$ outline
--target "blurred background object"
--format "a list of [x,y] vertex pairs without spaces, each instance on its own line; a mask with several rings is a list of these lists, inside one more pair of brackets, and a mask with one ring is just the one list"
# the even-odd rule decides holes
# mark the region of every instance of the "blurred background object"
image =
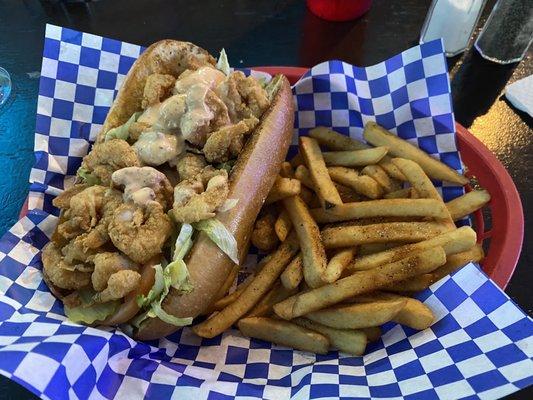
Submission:
[[0,106],[1,106],[6,102],[10,95],[12,89],[12,85],[10,76],[9,74],[4,68],[0,67]]
[[448,57],[454,56],[463,52],[467,47],[474,29],[485,6],[486,0],[433,0],[427,15],[421,32],[420,43],[422,43],[441,38],[443,39],[446,53]]
[[347,21],[355,19],[361,16],[369,10],[371,6],[372,0],[307,0],[307,5],[313,14],[328,21]]
[[506,64],[518,62],[522,60],[533,39],[533,0],[498,0],[491,13],[483,29],[475,43],[475,47],[480,54],[485,58],[491,61],[501,64]]

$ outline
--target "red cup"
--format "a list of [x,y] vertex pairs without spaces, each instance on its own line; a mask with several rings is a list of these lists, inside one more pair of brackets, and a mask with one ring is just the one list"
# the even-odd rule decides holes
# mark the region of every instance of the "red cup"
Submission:
[[355,19],[361,16],[369,10],[371,6],[372,0],[307,0],[307,5],[311,12],[321,18],[330,21],[347,21]]

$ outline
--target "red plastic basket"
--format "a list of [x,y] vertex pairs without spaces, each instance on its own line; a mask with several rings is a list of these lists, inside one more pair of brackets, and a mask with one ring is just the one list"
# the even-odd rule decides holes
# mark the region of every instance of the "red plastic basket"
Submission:
[[[458,146],[464,163],[468,168],[467,176],[476,177],[480,185],[488,190],[491,195],[491,202],[487,205],[491,213],[492,228],[485,231],[485,220],[481,211],[477,211],[474,215],[474,221],[479,243],[490,238],[490,244],[485,258],[482,263],[483,269],[499,287],[505,289],[515,269],[520,254],[523,238],[524,220],[521,201],[516,188],[510,176],[498,159],[475,137],[465,128],[457,123],[457,132]],[[273,74],[281,73],[287,76],[292,85],[308,70],[306,68],[294,67],[254,67],[254,69]],[[19,216],[23,217],[27,212],[27,203],[25,203]]]
[[[466,128],[456,123],[458,146],[463,162],[468,168],[467,176],[476,178],[480,185],[489,191],[491,198],[488,208],[491,214],[491,228],[486,230],[483,213],[479,210],[474,214],[474,223],[479,242],[490,239],[488,250],[482,264],[483,269],[498,286],[505,289],[514,271],[520,255],[523,240],[524,220],[521,201],[515,185],[507,171],[495,156],[474,136]],[[307,68],[295,67],[254,67],[254,69],[272,74],[281,73],[287,76],[292,85],[307,71]]]

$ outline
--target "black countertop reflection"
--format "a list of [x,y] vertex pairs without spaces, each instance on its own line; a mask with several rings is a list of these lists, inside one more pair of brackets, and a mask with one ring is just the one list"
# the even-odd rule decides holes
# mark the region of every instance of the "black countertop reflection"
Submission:
[[[138,44],[147,45],[163,37],[192,41],[215,54],[223,47],[228,51],[231,64],[236,66],[275,65],[311,66],[324,60],[339,59],[361,66],[373,65],[416,44],[430,1],[416,0],[374,0],[371,11],[358,20],[339,23],[326,22],[309,13],[301,0],[235,0],[231,1],[209,0],[200,1],[180,0],[107,0],[95,2],[74,2],[23,0],[0,0],[0,64],[11,73],[14,81],[14,93],[7,106],[0,110],[0,158],[8,173],[0,178],[0,187],[11,184],[9,196],[1,201],[8,204],[0,215],[0,234],[16,221],[19,208],[27,194],[27,182],[33,158],[33,138],[38,82],[34,73],[40,69],[45,24],[50,23]],[[521,195],[525,216],[525,234],[523,250],[515,273],[506,292],[531,315],[533,302],[530,290],[533,275],[532,214],[529,206],[533,195],[531,182],[533,171],[533,122],[531,117],[514,109],[502,96],[505,85],[533,73],[533,51],[529,51],[522,63],[503,66],[486,61],[471,49],[462,55],[449,60],[454,106],[456,118],[496,154],[512,176]],[[17,384],[0,376],[0,399],[27,399],[35,397]],[[515,399],[533,398],[532,392],[525,390],[509,397]],[[486,10],[480,21],[481,26],[495,0],[487,2]],[[6,134],[17,130],[17,142],[10,141]]]

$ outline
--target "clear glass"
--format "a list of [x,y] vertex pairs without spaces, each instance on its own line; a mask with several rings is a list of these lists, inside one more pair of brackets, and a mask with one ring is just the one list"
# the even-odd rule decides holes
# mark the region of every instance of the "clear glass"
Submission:
[[9,74],[4,68],[0,67],[0,106],[1,106],[6,102],[10,95],[12,87],[11,79]]
[[475,47],[481,55],[483,57],[491,61],[502,64],[507,64],[521,61],[533,39],[533,0],[498,0],[491,13],[483,29],[475,43]]
[[420,39],[420,43],[428,42],[435,39],[442,38],[444,43],[446,56],[451,57],[463,52],[467,47],[474,29],[485,4],[486,0],[433,0],[422,28]]

